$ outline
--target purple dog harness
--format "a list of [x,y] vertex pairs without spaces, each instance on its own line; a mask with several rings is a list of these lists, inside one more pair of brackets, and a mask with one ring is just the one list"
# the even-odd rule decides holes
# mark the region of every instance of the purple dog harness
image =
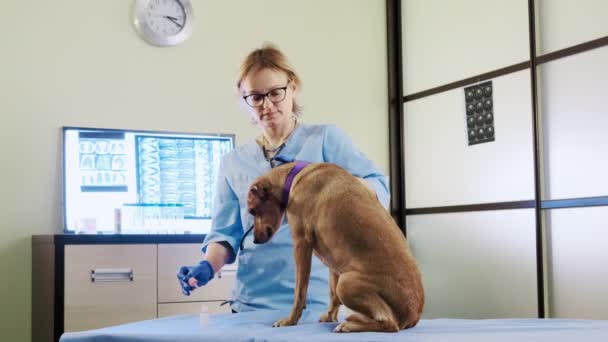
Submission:
[[[304,161],[295,161],[295,165],[290,171],[287,176],[283,187],[281,203],[281,210],[285,210],[287,206],[289,197],[290,189],[294,179],[297,174],[305,167],[310,164],[310,162]],[[240,250],[243,250],[243,246],[246,235],[255,227],[252,225],[243,235],[240,242]]]

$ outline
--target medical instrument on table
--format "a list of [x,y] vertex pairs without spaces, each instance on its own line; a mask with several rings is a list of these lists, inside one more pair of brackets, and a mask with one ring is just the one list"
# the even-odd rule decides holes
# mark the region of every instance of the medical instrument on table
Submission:
[[210,263],[206,260],[202,260],[198,265],[191,267],[186,266],[182,266],[179,270],[177,276],[179,283],[182,289],[182,293],[187,296],[189,296],[191,291],[197,288],[190,286],[188,282],[190,278],[196,278],[198,286],[202,286],[208,283],[209,280],[213,279],[214,275],[214,271]]
[[200,315],[199,319],[200,323],[200,325],[204,327],[208,325],[209,321],[209,308],[204,303],[201,307]]

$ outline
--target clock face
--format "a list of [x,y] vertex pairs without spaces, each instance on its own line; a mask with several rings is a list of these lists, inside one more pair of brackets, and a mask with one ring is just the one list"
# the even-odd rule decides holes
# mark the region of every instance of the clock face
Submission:
[[151,44],[159,46],[167,46],[179,44],[184,41],[191,35],[192,29],[192,8],[190,0],[135,0],[134,15],[134,23],[136,30],[142,38]]
[[153,0],[148,3],[146,14],[146,21],[151,30],[159,35],[166,36],[173,36],[180,32],[184,27],[186,20],[186,13],[181,3],[176,0]]

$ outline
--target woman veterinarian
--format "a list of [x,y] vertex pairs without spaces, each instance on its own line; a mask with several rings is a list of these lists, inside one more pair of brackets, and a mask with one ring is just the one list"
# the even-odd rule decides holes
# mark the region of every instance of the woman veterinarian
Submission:
[[[256,139],[235,149],[221,160],[214,202],[211,232],[206,237],[203,243],[204,260],[195,266],[181,267],[177,275],[185,295],[197,287],[205,285],[224,264],[233,262],[239,257],[235,288],[231,305],[233,312],[267,309],[290,310],[293,303],[295,280],[293,246],[288,223],[284,221],[281,227],[267,244],[254,245],[252,234],[244,235],[253,222],[253,217],[247,211],[247,196],[250,185],[255,179],[275,166],[287,161],[302,160],[313,162],[328,162],[337,164],[356,176],[374,192],[386,209],[389,203],[389,192],[386,178],[363,153],[358,150],[344,133],[332,125],[310,125],[299,122],[301,110],[297,97],[302,81],[288,63],[284,54],[273,46],[265,46],[251,52],[241,64],[240,74],[236,85],[253,122],[260,128],[261,132]],[[325,310],[329,301],[328,269],[314,256],[308,292],[307,309]]]

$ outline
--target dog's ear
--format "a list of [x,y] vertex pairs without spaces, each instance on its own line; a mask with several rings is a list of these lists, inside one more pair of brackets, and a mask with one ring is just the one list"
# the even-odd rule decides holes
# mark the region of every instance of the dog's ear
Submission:
[[252,196],[252,195],[256,197],[260,200],[266,200],[268,196],[268,192],[261,182],[258,182],[251,187],[249,195]]

